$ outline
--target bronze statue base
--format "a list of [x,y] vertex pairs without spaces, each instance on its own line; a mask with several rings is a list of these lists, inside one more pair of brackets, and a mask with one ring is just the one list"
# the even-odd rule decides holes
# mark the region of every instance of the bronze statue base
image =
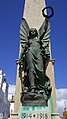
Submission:
[[48,101],[45,99],[47,99],[46,95],[40,94],[41,93],[37,94],[39,93],[33,93],[29,92],[27,93],[22,96],[21,97],[21,101],[23,106],[48,106]]

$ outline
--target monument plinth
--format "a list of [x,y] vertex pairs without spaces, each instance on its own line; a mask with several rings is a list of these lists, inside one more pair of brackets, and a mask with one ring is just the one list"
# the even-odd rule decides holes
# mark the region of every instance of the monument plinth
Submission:
[[22,106],[20,110],[19,111],[18,119],[51,119],[51,114],[48,108],[49,107],[39,106]]

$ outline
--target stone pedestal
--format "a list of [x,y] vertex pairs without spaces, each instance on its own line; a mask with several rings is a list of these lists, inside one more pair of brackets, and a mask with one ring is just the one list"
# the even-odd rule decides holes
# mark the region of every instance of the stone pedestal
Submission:
[[21,106],[18,113],[18,119],[51,119],[51,114],[48,108],[49,107],[41,106]]

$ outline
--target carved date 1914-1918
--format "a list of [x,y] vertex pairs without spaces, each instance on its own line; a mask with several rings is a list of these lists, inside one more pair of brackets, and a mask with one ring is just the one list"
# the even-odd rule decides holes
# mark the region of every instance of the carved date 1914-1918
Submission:
[[22,119],[33,119],[31,118],[36,119],[34,118],[41,119],[48,119],[48,114],[46,113],[41,113],[43,112],[39,113],[35,113],[37,114],[33,113],[35,114],[29,113],[22,113],[21,118]]

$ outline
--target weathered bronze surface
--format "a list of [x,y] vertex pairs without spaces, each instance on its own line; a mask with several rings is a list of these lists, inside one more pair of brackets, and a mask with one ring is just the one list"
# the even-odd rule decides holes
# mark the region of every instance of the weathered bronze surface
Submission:
[[[21,98],[21,101],[23,105],[28,105],[26,104],[33,105],[47,105],[48,99],[50,98],[51,92],[50,80],[46,75],[46,69],[50,59],[49,43],[50,41],[50,25],[48,21],[48,18],[46,17],[42,25],[39,30],[36,30],[36,28],[32,28],[30,29],[26,20],[27,19],[22,18],[22,21],[20,29],[20,38],[22,47],[22,51],[20,55],[19,62],[20,62],[19,64],[21,69],[21,63],[23,64],[24,76],[24,80],[21,85],[22,85],[23,89],[21,90],[23,90]],[[43,8],[42,14],[44,14],[44,10]],[[43,100],[43,104],[42,102]]]

